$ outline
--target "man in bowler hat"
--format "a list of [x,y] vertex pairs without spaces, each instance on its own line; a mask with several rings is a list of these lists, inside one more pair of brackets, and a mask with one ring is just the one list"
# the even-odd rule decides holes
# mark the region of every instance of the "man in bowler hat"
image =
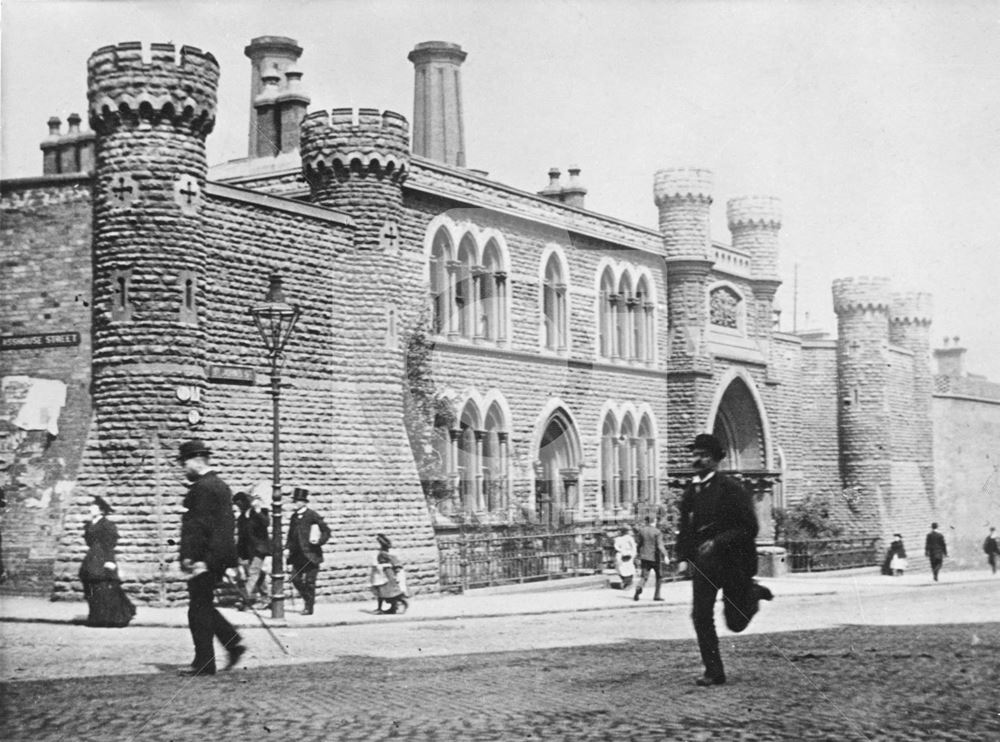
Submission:
[[305,603],[301,615],[312,615],[314,608],[317,576],[320,565],[323,561],[322,546],[329,540],[330,530],[320,515],[308,507],[308,489],[294,488],[292,497],[294,511],[290,520],[286,546],[290,565],[293,571],[292,582]]
[[752,499],[739,482],[718,472],[718,467],[725,454],[718,439],[713,435],[699,434],[689,448],[692,452],[695,476],[683,495],[680,506],[680,529],[677,546],[680,571],[690,570],[693,590],[692,617],[705,672],[696,682],[701,686],[722,685],[726,680],[714,619],[714,609],[718,594],[722,590],[726,623],[730,630],[738,633],[746,628],[757,611],[760,599],[771,600],[771,591],[752,580],[757,570],[756,540],[758,524]]
[[183,670],[181,674],[203,676],[216,674],[216,665],[213,636],[221,642],[228,655],[226,669],[230,669],[239,661],[246,650],[237,631],[214,606],[214,590],[228,569],[237,567],[237,558],[234,537],[234,521],[231,490],[212,469],[210,461],[211,452],[202,440],[194,439],[180,445],[178,460],[191,484],[183,503],[186,510],[182,517],[180,552],[181,568],[190,575],[188,581],[189,602],[188,619],[195,650],[195,657],[190,669]]
[[237,555],[246,585],[246,604],[242,607],[251,607],[258,593],[268,603],[269,599],[265,588],[266,576],[263,570],[263,560],[271,556],[271,544],[268,534],[268,513],[260,507],[259,501],[253,501],[247,492],[238,492],[233,498],[233,502],[238,508],[240,512],[236,519],[236,543]]

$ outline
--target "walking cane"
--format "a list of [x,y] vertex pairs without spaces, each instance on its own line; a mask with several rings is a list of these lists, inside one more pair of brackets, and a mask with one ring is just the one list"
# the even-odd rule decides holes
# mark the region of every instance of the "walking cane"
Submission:
[[251,611],[257,618],[262,626],[285,655],[289,655],[288,651],[270,627],[256,609],[246,589],[244,580],[234,580],[227,571],[224,575],[226,581],[236,589],[240,597]]

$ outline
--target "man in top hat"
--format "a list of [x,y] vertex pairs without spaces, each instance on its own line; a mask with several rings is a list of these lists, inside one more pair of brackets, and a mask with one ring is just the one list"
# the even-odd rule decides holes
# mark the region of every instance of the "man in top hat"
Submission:
[[680,529],[677,546],[680,571],[690,570],[693,590],[692,617],[705,672],[696,682],[701,686],[721,685],[726,681],[714,619],[714,609],[718,594],[722,589],[726,624],[734,633],[743,631],[758,610],[759,600],[773,598],[771,591],[752,580],[757,570],[756,542],[758,524],[752,499],[739,482],[718,472],[719,465],[725,454],[718,439],[713,435],[699,434],[689,448],[692,452],[695,476],[683,495],[680,506]]
[[322,546],[329,540],[330,530],[320,515],[308,507],[308,490],[296,487],[293,492],[293,514],[290,520],[287,538],[288,559],[293,572],[291,581],[304,601],[303,615],[311,615],[314,610],[316,582],[319,566],[323,561]]
[[237,566],[231,489],[212,469],[210,461],[211,452],[202,440],[194,439],[180,445],[178,460],[191,484],[183,503],[186,510],[182,517],[180,552],[181,568],[190,575],[188,582],[189,600],[188,619],[195,649],[195,657],[190,669],[181,672],[186,675],[215,675],[216,669],[213,636],[221,642],[228,655],[227,669],[232,668],[246,651],[236,630],[214,606],[214,588],[229,569]]
[[925,556],[929,558],[932,571],[932,575],[935,582],[939,581],[939,574],[944,559],[947,555],[947,548],[944,536],[938,530],[938,522],[931,523],[931,530],[927,535],[925,541]]

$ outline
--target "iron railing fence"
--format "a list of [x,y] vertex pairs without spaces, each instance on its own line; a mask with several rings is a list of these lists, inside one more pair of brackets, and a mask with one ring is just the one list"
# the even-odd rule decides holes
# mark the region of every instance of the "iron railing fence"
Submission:
[[[618,524],[571,524],[557,527],[524,525],[495,527],[473,530],[438,530],[437,540],[440,557],[440,581],[443,590],[460,591],[477,588],[523,583],[595,574],[614,567],[614,539],[618,534]],[[663,579],[676,579],[673,543],[668,543],[670,563],[663,572]]]
[[790,572],[816,572],[876,566],[880,564],[879,547],[880,538],[875,537],[841,538],[778,541],[775,545],[783,547],[786,551],[787,565]]

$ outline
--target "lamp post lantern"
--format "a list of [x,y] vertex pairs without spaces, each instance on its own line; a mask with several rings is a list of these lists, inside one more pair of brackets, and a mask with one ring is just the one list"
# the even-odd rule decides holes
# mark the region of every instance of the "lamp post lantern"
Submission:
[[273,417],[272,422],[272,453],[273,457],[272,492],[272,593],[271,612],[272,618],[279,619],[284,617],[284,577],[281,500],[282,496],[282,487],[280,479],[280,390],[282,354],[300,315],[299,307],[289,304],[284,296],[281,275],[271,274],[269,289],[264,301],[251,307],[249,311],[262,338],[271,364],[270,375]]

